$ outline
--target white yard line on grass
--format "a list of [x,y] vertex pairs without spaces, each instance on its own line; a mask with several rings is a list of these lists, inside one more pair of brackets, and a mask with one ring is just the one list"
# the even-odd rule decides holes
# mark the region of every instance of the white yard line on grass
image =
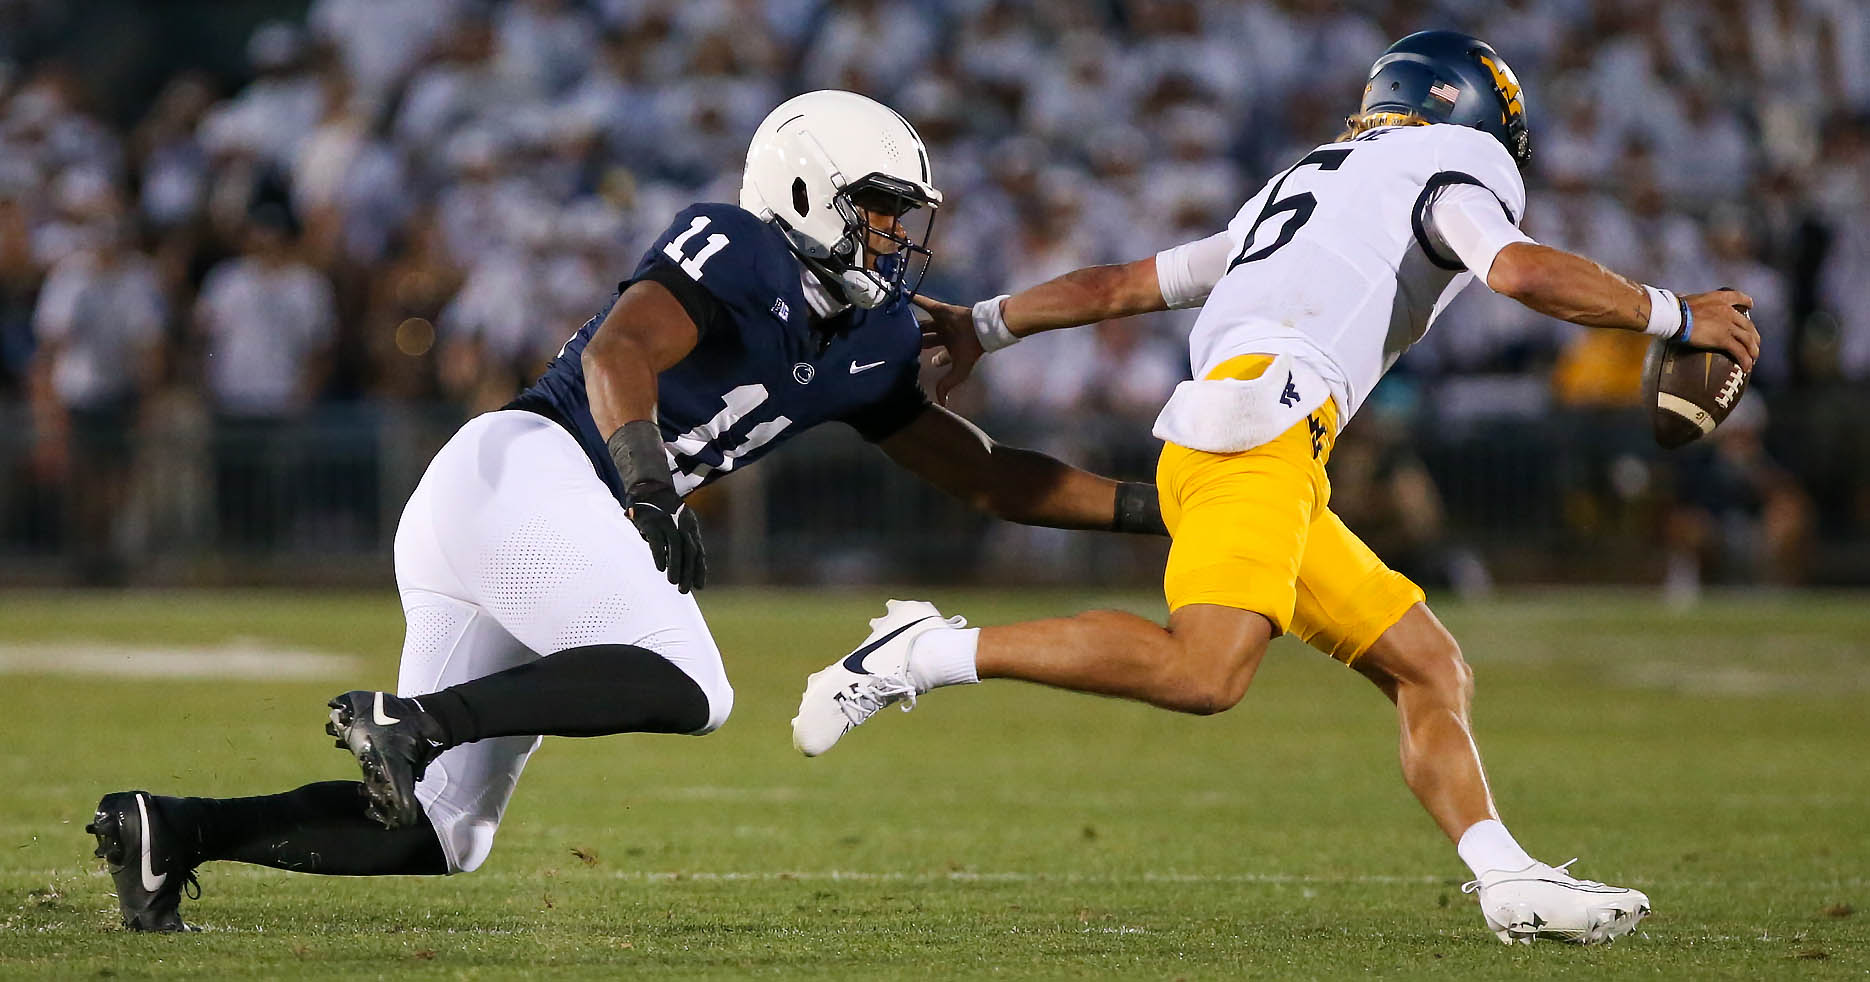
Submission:
[[656,883],[692,881],[719,882],[755,881],[890,882],[917,883],[953,882],[960,883],[1066,883],[1111,884],[1146,883],[1348,884],[1424,885],[1450,881],[1448,877],[1423,875],[1407,876],[1373,874],[1323,874],[1319,875],[1266,873],[1202,874],[1163,872],[1117,874],[1054,873],[1001,871],[873,872],[830,870],[792,871],[613,871],[611,878]]
[[[1464,877],[1453,875],[1333,874],[1304,874],[1271,872],[1193,873],[1140,871],[1132,873],[1094,873],[1006,871],[877,872],[829,870],[768,871],[617,871],[608,874],[612,879],[660,884],[690,882],[741,882],[964,883],[1155,884],[1332,885],[1348,886],[1365,885],[1420,886],[1458,884]],[[1854,890],[1870,886],[1870,877],[1844,877],[1822,880],[1734,880],[1718,877],[1657,876],[1650,883],[1660,888],[1733,886],[1751,889],[1817,886],[1837,890]]]
[[1764,668],[1735,664],[1692,663],[1674,659],[1636,662],[1619,665],[1609,674],[1612,680],[1627,687],[1702,696],[1741,696],[1838,695],[1870,689],[1870,666],[1813,658],[1798,664]]
[[296,680],[321,679],[361,673],[364,662],[355,656],[277,647],[253,639],[238,639],[216,645],[129,645],[113,642],[0,643],[0,675],[54,675],[148,679],[211,679]]
[[[1114,789],[1074,790],[1068,799],[1051,790],[1002,787],[989,789],[923,788],[918,793],[922,798],[937,801],[1014,803],[1075,809],[1140,805],[1161,805],[1166,801],[1186,808],[1236,808],[1260,800],[1249,790],[1230,791],[1200,790],[1167,795],[1159,791]],[[746,802],[779,804],[833,800],[844,792],[836,786],[814,787],[787,786],[747,787],[712,785],[666,786],[645,785],[631,789],[626,796],[633,801],[699,801]]]
[[[614,880],[651,884],[803,882],[807,883],[1006,884],[1038,883],[1103,885],[1206,884],[1337,886],[1415,886],[1458,885],[1464,877],[1459,875],[1313,874],[1267,872],[1193,873],[1162,871],[1099,873],[1012,871],[962,871],[741,870],[737,871],[675,870],[593,870],[586,873]],[[1822,889],[1832,891],[1853,891],[1870,888],[1870,876],[1758,878],[1737,879],[1713,876],[1656,875],[1645,879],[1644,886],[1656,889],[1721,888],[1748,890]],[[97,881],[108,891],[108,878],[98,865],[88,862],[50,868],[9,870],[6,875],[18,881],[56,882],[74,876]],[[571,866],[557,869],[533,868],[476,872],[471,879],[483,881],[529,882],[543,875],[577,877],[582,867]],[[264,880],[284,883],[276,870],[230,862],[209,864],[204,868],[216,879]]]

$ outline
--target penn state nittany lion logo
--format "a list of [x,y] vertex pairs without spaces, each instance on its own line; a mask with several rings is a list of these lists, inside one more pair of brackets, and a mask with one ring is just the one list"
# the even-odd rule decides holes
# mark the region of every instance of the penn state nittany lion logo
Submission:
[[815,367],[807,362],[800,362],[793,366],[792,373],[796,382],[801,385],[809,384],[815,376]]

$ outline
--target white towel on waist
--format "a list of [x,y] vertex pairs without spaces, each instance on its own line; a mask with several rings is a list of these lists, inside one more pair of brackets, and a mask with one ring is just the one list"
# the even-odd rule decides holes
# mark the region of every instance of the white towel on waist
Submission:
[[1277,355],[1262,375],[1251,380],[1223,379],[1185,381],[1179,384],[1156,420],[1152,432],[1157,438],[1196,450],[1214,453],[1235,453],[1259,447],[1283,433],[1330,399],[1330,392],[1322,377],[1298,360],[1284,354]]

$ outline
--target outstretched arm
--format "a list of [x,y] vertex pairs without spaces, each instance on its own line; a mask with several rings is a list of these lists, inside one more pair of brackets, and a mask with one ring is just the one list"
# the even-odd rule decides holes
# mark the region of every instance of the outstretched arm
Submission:
[[1724,350],[1749,372],[1759,351],[1759,335],[1752,321],[1741,312],[1753,305],[1750,297],[1728,288],[1679,298],[1667,291],[1639,285],[1585,257],[1533,242],[1515,227],[1490,189],[1471,185],[1456,185],[1441,192],[1426,214],[1432,257],[1446,265],[1449,257],[1432,255],[1444,250],[1484,280],[1489,288],[1543,314],[1588,327],[1630,330],[1674,338],[1696,347]]
[[1582,256],[1534,243],[1514,243],[1501,250],[1486,275],[1488,287],[1538,312],[1584,326],[1679,336],[1682,326],[1690,326],[1689,336],[1679,339],[1695,347],[1725,351],[1745,370],[1751,371],[1760,349],[1760,336],[1753,322],[1741,312],[1752,307],[1752,298],[1736,290],[1723,289],[1680,297],[1688,312],[1669,309],[1668,294],[1643,287]]
[[1017,339],[1050,330],[1080,326],[1168,308],[1160,289],[1155,255],[1129,263],[1084,267],[1006,297],[999,310],[1008,333]]
[[1033,334],[1192,305],[1204,299],[1225,270],[1232,247],[1225,231],[1129,263],[1083,267],[1019,292],[978,302],[971,309],[918,296],[913,301],[930,315],[924,330],[923,347],[943,349],[934,362],[953,366],[936,385],[936,399],[945,404],[948,393],[968,377],[980,356]]
[[931,405],[907,426],[878,444],[894,461],[936,487],[988,514],[1017,523],[1071,529],[1091,529],[1166,535],[1154,486],[1135,482],[1119,482],[1084,471],[1043,454],[1000,445],[963,418],[943,408]]
[[984,353],[1007,346],[1023,337],[1043,331],[1086,325],[1108,319],[1167,309],[1158,285],[1155,256],[1127,263],[1080,268],[1013,295],[1005,295],[964,307],[917,295],[912,301],[929,314],[924,324],[923,348],[940,348],[933,364],[951,366],[936,385],[936,400],[945,405],[949,393],[970,375],[975,364]]

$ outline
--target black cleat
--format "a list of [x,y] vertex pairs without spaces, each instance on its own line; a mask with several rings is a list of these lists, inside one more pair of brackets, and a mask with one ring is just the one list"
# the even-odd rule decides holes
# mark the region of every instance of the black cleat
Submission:
[[179,914],[179,903],[186,888],[192,900],[200,898],[199,884],[191,867],[177,854],[175,831],[165,823],[159,811],[150,807],[150,795],[140,790],[108,793],[98,803],[93,820],[84,830],[97,838],[96,856],[104,859],[113,877],[123,925],[131,931],[164,932],[196,931],[200,929],[185,923]]
[[325,731],[336,739],[336,747],[349,750],[359,762],[370,803],[366,814],[390,830],[416,825],[423,815],[414,788],[439,749],[428,733],[435,726],[416,702],[380,692],[358,690],[345,693],[329,701],[332,711]]

